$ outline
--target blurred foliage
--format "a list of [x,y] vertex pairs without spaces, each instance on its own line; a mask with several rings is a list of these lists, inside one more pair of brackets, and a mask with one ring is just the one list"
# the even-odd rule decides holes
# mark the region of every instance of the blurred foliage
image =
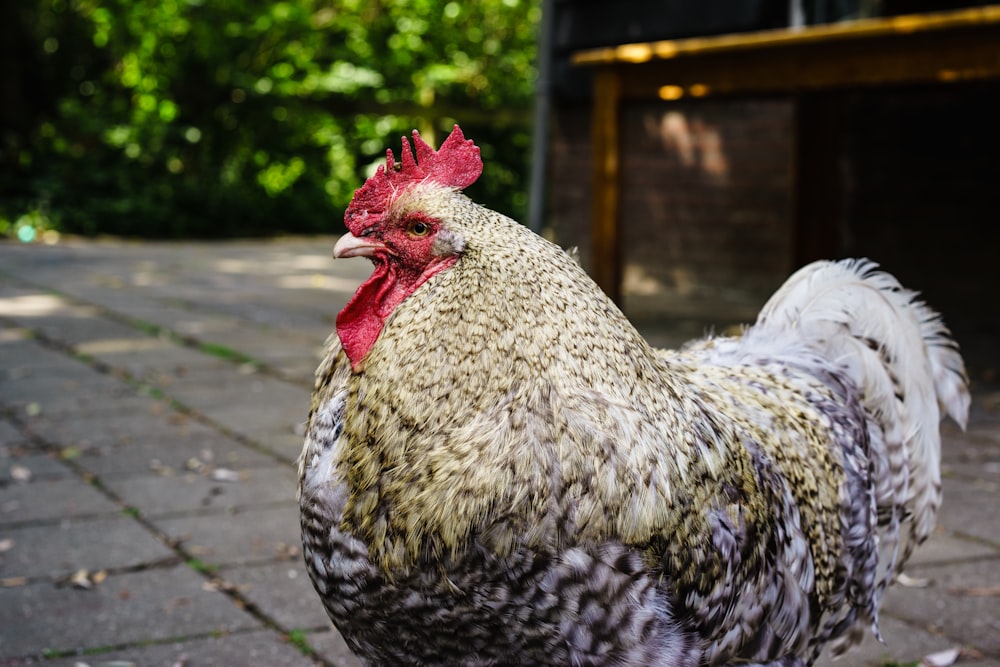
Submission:
[[240,236],[289,232],[336,232],[342,230],[342,212],[352,194],[390,146],[399,154],[399,137],[416,128],[436,146],[456,122],[481,146],[487,169],[468,193],[480,202],[519,218],[526,207],[530,126],[539,0],[480,0],[474,3],[436,0],[300,0],[293,2],[226,0],[5,0],[0,11],[0,194],[0,232],[16,233],[27,225],[85,234],[105,233],[150,236]]

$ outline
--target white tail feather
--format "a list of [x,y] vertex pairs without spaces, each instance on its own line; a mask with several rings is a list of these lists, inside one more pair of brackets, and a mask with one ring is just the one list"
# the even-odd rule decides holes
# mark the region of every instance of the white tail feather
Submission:
[[882,590],[899,573],[915,547],[931,533],[941,498],[939,421],[944,412],[965,429],[971,399],[963,361],[940,316],[869,259],[813,262],[794,273],[763,307],[753,328],[776,337],[790,330],[818,354],[842,368],[860,393],[860,398],[872,420],[869,430],[880,543],[880,554],[874,607],[860,611],[859,623],[831,645],[836,655],[861,640],[863,619],[870,623],[877,636],[877,605]]
[[794,329],[824,357],[844,368],[859,390],[865,406],[881,428],[881,437],[872,438],[877,480],[877,504],[886,529],[884,546],[897,542],[892,527],[902,508],[902,517],[910,520],[910,532],[903,536],[903,552],[892,569],[898,572],[913,548],[931,532],[940,500],[940,445],[939,422],[943,411],[965,428],[970,400],[964,363],[940,316],[871,261],[851,259],[834,262],[822,261],[805,266],[790,277],[763,307],[756,326],[765,329]]

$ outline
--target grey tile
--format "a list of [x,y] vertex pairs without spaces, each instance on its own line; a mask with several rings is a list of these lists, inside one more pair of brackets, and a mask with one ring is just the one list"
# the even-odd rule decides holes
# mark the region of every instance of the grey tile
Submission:
[[942,483],[943,491],[943,502],[938,514],[937,523],[946,531],[979,539],[1000,548],[1000,483],[976,479],[945,478]]
[[175,557],[175,553],[135,520],[125,515],[99,519],[66,519],[57,523],[14,528],[4,531],[4,537],[12,542],[0,561],[0,574],[3,578],[16,577],[63,577],[81,569],[92,571],[126,568],[167,561]]
[[127,649],[53,660],[45,662],[46,667],[123,667],[128,664],[137,667],[231,667],[238,666],[273,667],[312,667],[317,661],[303,654],[282,635],[270,630],[255,630],[233,633],[215,637],[195,638]]
[[362,663],[358,657],[353,654],[340,634],[334,629],[329,631],[306,634],[306,641],[313,649],[329,663],[338,667],[361,667]]
[[[838,659],[833,656],[828,647],[816,663],[816,667],[884,667],[895,664],[915,664],[927,655],[956,647],[955,642],[884,614],[879,624],[885,643],[880,643],[870,631],[866,631],[863,642],[852,648]],[[973,664],[979,667],[979,662]]]
[[75,472],[54,455],[47,453],[37,453],[33,450],[18,451],[5,448],[0,451],[0,483],[8,483],[19,484],[26,483],[23,478],[26,470],[29,477],[28,481],[33,482],[42,480],[75,477]]
[[255,619],[237,606],[227,595],[205,586],[205,579],[184,565],[167,569],[154,569],[111,576],[88,591],[43,582],[16,587],[0,588],[0,656],[38,655],[45,651],[70,651],[206,634],[216,632],[222,633],[261,627]]
[[101,477],[144,474],[177,475],[206,466],[238,470],[276,465],[274,457],[255,450],[225,435],[207,428],[188,429],[187,435],[171,435],[153,434],[143,440],[134,440],[86,448],[74,461],[84,469]]
[[893,596],[887,596],[886,608],[890,614],[920,627],[934,629],[954,640],[996,656],[1000,656],[1000,616],[997,612],[997,593],[1000,589],[1000,559],[991,559],[932,566],[913,567],[912,576],[929,579],[931,585],[921,588],[895,588],[890,590]]
[[227,568],[218,573],[220,577],[228,583],[236,586],[238,591],[262,613],[286,631],[297,630],[312,630],[330,628],[331,624],[299,558],[292,561]]
[[297,563],[301,561],[300,534],[298,511],[296,504],[290,502],[280,507],[254,508],[232,513],[201,514],[174,518],[152,519],[157,528],[174,540],[186,551],[206,562],[218,565],[228,565],[270,561],[280,558]]
[[47,520],[100,515],[118,514],[120,508],[91,484],[77,478],[51,480],[39,480],[21,484],[13,484],[0,487],[0,524],[41,520]]
[[297,483],[295,472],[289,467],[274,467],[265,469],[255,469],[243,471],[241,480],[233,482],[217,481],[205,474],[187,473],[172,477],[148,476],[113,477],[104,480],[104,484],[128,505],[137,508],[146,515],[155,516],[167,513],[198,510],[229,510],[283,503],[294,504]]

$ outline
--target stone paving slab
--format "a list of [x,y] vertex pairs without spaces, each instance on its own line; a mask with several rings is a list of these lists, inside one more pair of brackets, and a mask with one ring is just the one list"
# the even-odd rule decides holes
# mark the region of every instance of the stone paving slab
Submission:
[[106,417],[123,412],[154,412],[162,409],[161,402],[146,396],[136,394],[134,388],[117,379],[105,376],[94,377],[91,370],[90,377],[77,373],[70,377],[58,376],[39,377],[33,376],[0,383],[0,401],[12,408],[29,412],[32,416],[43,415],[59,418],[74,415],[100,415]]
[[61,587],[45,582],[10,588],[0,588],[0,654],[13,656],[37,654],[42,650],[58,652],[162,639],[178,636],[199,636],[215,632],[228,632],[259,627],[259,622],[233,604],[225,594],[205,587],[205,578],[185,566],[179,565],[168,569],[156,569],[110,576],[90,590]]
[[943,526],[938,525],[935,532],[913,554],[910,559],[908,568],[920,565],[942,565],[964,560],[995,558],[998,554],[996,548],[978,541],[959,537],[947,532]]
[[92,342],[138,338],[143,332],[137,332],[135,328],[123,323],[101,317],[98,309],[91,306],[76,306],[68,305],[60,306],[59,316],[51,315],[32,318],[19,318],[18,321],[35,329],[50,338],[61,340],[72,346],[80,346]]
[[55,652],[70,651],[189,636],[202,636],[215,632],[229,632],[260,627],[259,622],[233,604],[226,594],[206,587],[204,577],[183,565],[166,569],[157,569],[113,575],[89,590],[61,587],[45,582],[16,587],[0,588],[0,656],[39,655],[42,651]]
[[30,453],[34,450],[20,451],[12,450],[4,446],[0,446],[0,484],[22,483],[29,481],[75,477],[74,471],[67,467],[65,463],[51,454]]
[[300,559],[289,562],[281,562],[226,568],[219,572],[220,578],[233,585],[251,602],[286,631],[301,629],[306,630],[329,629],[331,624],[316,594]]
[[273,631],[256,630],[213,637],[205,637],[187,640],[53,660],[43,663],[48,667],[232,667],[238,666],[269,667],[311,667],[317,664],[316,660],[305,655],[295,646]]
[[3,369],[3,377],[7,380],[16,380],[28,373],[47,373],[56,374],[62,371],[71,376],[84,370],[82,362],[57,351],[48,349],[29,337],[28,330],[23,328],[8,328],[0,340],[4,341],[0,348],[0,369]]
[[190,416],[165,409],[158,408],[146,413],[120,413],[111,418],[107,415],[76,415],[69,417],[55,417],[43,414],[23,420],[29,433],[55,445],[78,448],[84,450],[100,447],[135,444],[152,439],[182,438],[195,436],[206,429],[205,425]]
[[1000,656],[1000,559],[993,558],[988,560],[977,560],[938,566],[913,567],[911,575],[928,579],[931,584],[924,588],[910,588],[905,590],[905,597],[887,598],[886,610],[894,616],[921,627],[934,629],[963,643],[995,656]]
[[[921,629],[887,615],[883,614],[880,624],[880,629],[885,643],[880,643],[871,632],[866,632],[863,642],[839,658],[823,654],[814,667],[902,667],[907,664],[915,667],[925,656],[953,648],[952,643],[942,636]],[[975,661],[976,667],[997,667],[981,661]]]
[[146,336],[133,338],[96,341],[78,346],[79,351],[126,373],[133,378],[141,380],[165,372],[174,372],[178,370],[203,369],[207,371],[228,369],[229,364],[224,360],[177,344],[159,337]]
[[294,453],[296,457],[301,449],[303,426],[308,415],[309,392],[298,388],[290,388],[286,391],[264,393],[259,400],[269,406],[267,411],[248,411],[237,402],[228,402],[224,404],[205,407],[199,411],[213,421],[234,433],[265,446],[271,446],[286,440],[285,436],[295,436],[294,441],[298,443]]
[[[3,536],[11,543],[0,559],[0,578],[6,579],[24,577],[32,579],[45,577],[56,580],[82,569],[90,571],[130,568],[145,564],[159,563],[175,559],[176,554],[136,522],[127,517],[119,516],[109,518],[87,519],[63,519],[56,523],[26,526],[5,530]],[[54,544],[62,545],[59,549],[50,548]]]
[[283,504],[277,507],[263,507],[248,509],[234,513],[229,512],[210,514],[201,513],[178,517],[151,519],[153,524],[186,552],[211,565],[235,565],[266,562],[279,558],[285,561],[294,560],[297,565],[301,559],[300,537],[297,509],[293,504]]
[[288,465],[269,469],[255,469],[243,471],[238,481],[219,481],[206,474],[186,473],[170,477],[151,475],[107,478],[104,482],[107,488],[129,506],[139,509],[143,514],[151,517],[164,514],[188,511],[228,511],[257,506],[265,506],[283,503],[294,505],[297,480],[294,472]]
[[943,529],[991,543],[995,547],[1000,548],[1000,486],[997,482],[984,479],[973,480],[945,478],[942,482],[944,501],[938,515],[938,523]]
[[0,526],[7,524],[47,520],[51,521],[66,518],[116,514],[120,512],[119,506],[110,500],[92,484],[86,481],[74,478],[52,480],[44,479],[24,484],[10,484],[0,488]]
[[288,345],[288,337],[282,332],[245,332],[240,335],[238,351],[265,364],[285,377],[304,382],[311,382],[314,373],[322,358],[323,346],[322,344],[333,325],[324,324],[320,327],[323,333],[318,333],[303,339],[300,343],[293,346]]
[[19,429],[7,419],[0,418],[0,447],[12,447],[24,445],[29,442],[20,429]]
[[[235,410],[242,413],[241,428],[250,435],[257,430],[270,427],[274,422],[274,410],[278,413],[287,424],[303,421],[307,413],[310,391],[304,387],[261,374],[242,373],[229,368],[211,377],[201,373],[176,379],[170,388],[170,394],[185,405],[197,406],[198,411],[210,417],[228,414]],[[251,413],[247,415],[244,405],[255,402],[272,406],[272,410],[258,417]]]
[[337,667],[361,667],[362,663],[350,650],[338,632],[333,630],[322,632],[310,633],[306,634],[306,640],[309,646],[315,650],[328,664]]
[[164,476],[181,474],[187,471],[207,467],[237,471],[274,465],[274,457],[253,449],[229,437],[210,430],[206,427],[203,432],[200,428],[191,430],[187,436],[153,435],[139,441],[111,444],[87,448],[73,461],[84,470],[101,477],[148,474],[154,473]]

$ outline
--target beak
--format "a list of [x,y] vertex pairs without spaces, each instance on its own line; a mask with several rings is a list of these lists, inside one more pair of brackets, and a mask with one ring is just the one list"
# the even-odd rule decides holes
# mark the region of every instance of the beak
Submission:
[[356,237],[350,233],[347,233],[338,240],[334,247],[333,254],[334,258],[369,257],[373,256],[376,251],[385,247],[384,245],[364,238],[360,238]]

